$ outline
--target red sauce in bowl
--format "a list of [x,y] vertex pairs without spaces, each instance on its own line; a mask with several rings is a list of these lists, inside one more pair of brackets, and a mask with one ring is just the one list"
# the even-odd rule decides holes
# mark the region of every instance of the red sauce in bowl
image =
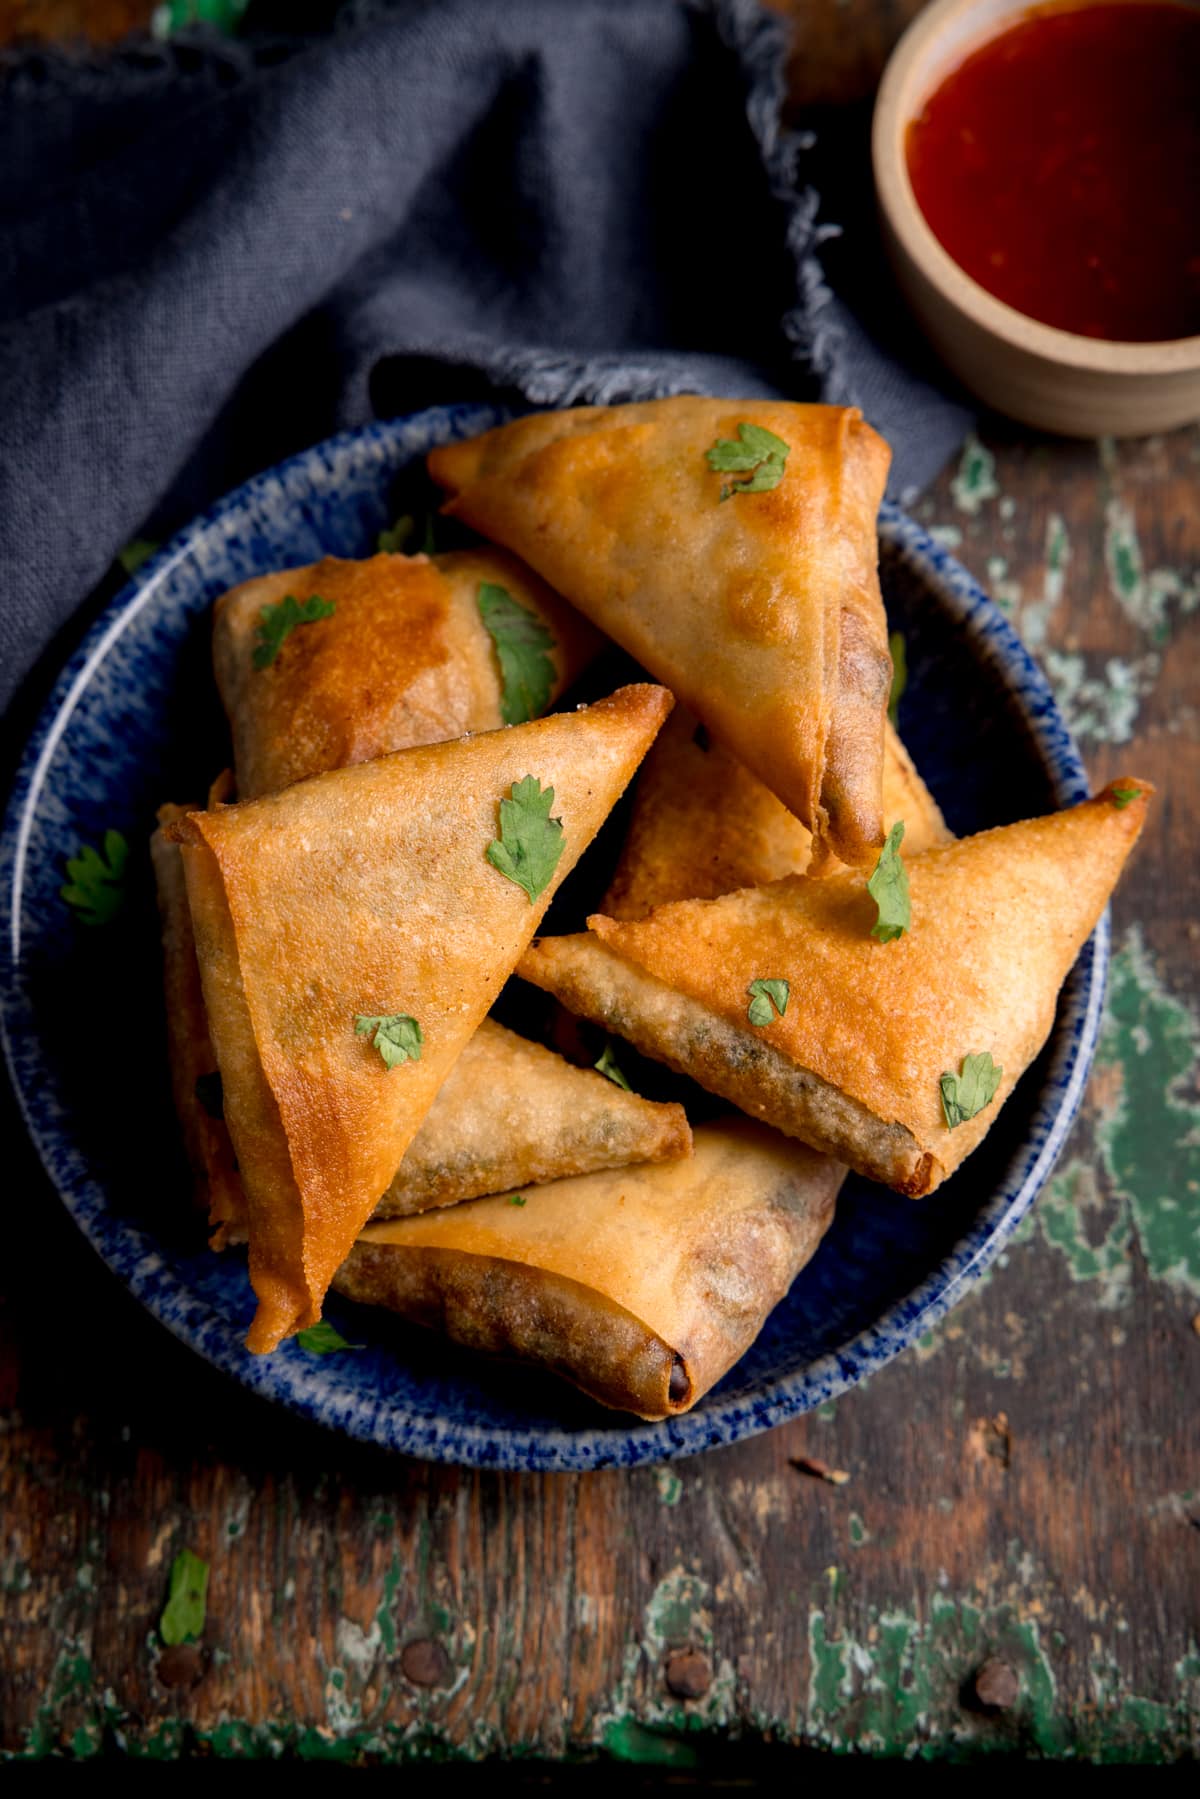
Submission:
[[1174,4],[1113,2],[1105,4],[1038,7],[978,49],[945,78],[907,129],[907,166],[918,206],[943,246],[964,271],[993,295],[1035,320],[1090,337],[1134,343],[1200,335],[1200,11]]

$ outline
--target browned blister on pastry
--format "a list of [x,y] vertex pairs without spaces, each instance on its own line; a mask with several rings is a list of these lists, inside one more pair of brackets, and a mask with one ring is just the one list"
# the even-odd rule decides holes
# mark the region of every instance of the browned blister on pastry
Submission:
[[[238,794],[245,799],[271,792],[307,776],[429,742],[501,727],[503,686],[496,648],[479,612],[480,586],[498,586],[550,633],[554,675],[547,707],[585,666],[600,644],[595,630],[516,557],[488,547],[428,556],[379,555],[360,561],[333,559],[256,578],[222,596],[215,606],[213,650],[216,678],[233,734]],[[278,605],[290,594],[300,606],[319,598],[333,611],[290,631],[269,665],[255,666],[264,609]]]
[[[584,408],[524,417],[473,440],[440,446],[428,457],[432,475],[450,494],[447,510],[520,555],[678,696],[826,847],[853,865],[869,860],[882,841],[881,784],[884,721],[892,671],[877,573],[876,516],[889,464],[889,448],[852,408],[682,397],[609,408]],[[736,491],[753,473],[722,473],[710,467],[707,453],[719,442],[737,442],[743,424],[774,434],[789,450],[777,483],[761,491]]]
[[526,1359],[564,1376],[603,1404],[655,1419],[687,1411],[745,1351],[816,1247],[831,1219],[844,1169],[746,1119],[698,1127],[694,1156],[681,1162],[583,1176],[507,1197],[496,1197],[366,1228],[333,1284],[356,1301],[385,1306],[473,1348]]
[[[223,1084],[225,1114],[247,1194],[251,1277],[261,1305],[247,1342],[260,1351],[316,1319],[330,1278],[391,1180],[441,1086],[527,944],[554,892],[602,824],[671,707],[662,688],[634,685],[587,709],[455,742],[410,750],[312,778],[261,799],[187,816],[170,828],[181,843],[206,1008]],[[553,810],[562,827],[562,853],[535,901],[487,858],[513,785],[529,777],[554,792]],[[414,1019],[422,1032],[420,1055],[390,1068],[360,1019]]]
[[[615,874],[599,910],[617,920],[641,917],[658,905],[684,898],[706,899],[808,870],[812,853],[812,834],[684,708],[676,708],[639,772],[629,828]],[[890,723],[886,725],[883,776],[883,816],[888,827],[899,819],[905,822],[903,853],[906,858],[953,839],[938,808]]]
[[[716,899],[667,904],[638,922],[592,917],[588,936],[541,940],[523,957],[518,972],[561,1000],[753,1114],[902,1192],[931,1192],[977,1145],[1049,1033],[1061,984],[1103,909],[1142,827],[1150,787],[1127,779],[1071,810],[997,829],[928,851],[908,864],[912,924],[898,940],[881,944],[870,935],[878,914],[860,871],[818,880],[799,875]],[[968,1058],[986,1055],[1002,1072],[997,1091],[975,1115],[952,1126],[943,1107],[942,1077],[961,1078]],[[788,982],[787,1007],[757,1026],[748,1019],[751,982]]]

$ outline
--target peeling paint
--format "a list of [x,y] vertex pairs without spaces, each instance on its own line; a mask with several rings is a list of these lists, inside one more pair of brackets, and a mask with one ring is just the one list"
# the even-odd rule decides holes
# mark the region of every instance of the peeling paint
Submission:
[[1102,674],[1090,674],[1084,656],[1077,652],[1066,652],[1047,647],[1042,655],[1043,664],[1069,726],[1079,739],[1115,743],[1130,742],[1142,699],[1152,691],[1161,669],[1161,658],[1153,651],[1130,662],[1116,656],[1105,659]]
[[655,1483],[659,1500],[664,1506],[673,1507],[677,1505],[682,1495],[683,1485],[681,1478],[669,1468],[661,1467],[655,1470]]
[[995,459],[992,452],[972,433],[965,442],[958,471],[951,485],[952,496],[957,508],[971,516],[977,515],[984,503],[999,496],[1000,490],[995,474]]

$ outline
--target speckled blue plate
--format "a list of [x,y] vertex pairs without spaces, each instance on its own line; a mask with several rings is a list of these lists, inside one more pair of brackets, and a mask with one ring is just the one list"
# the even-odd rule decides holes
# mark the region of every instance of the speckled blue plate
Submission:
[[[547,1377],[472,1357],[379,1313],[332,1301],[328,1315],[362,1350],[317,1358],[289,1342],[271,1357],[249,1357],[241,1343],[253,1307],[242,1256],[209,1254],[190,1208],[164,1068],[156,918],[146,844],[159,802],[202,795],[226,751],[209,669],[209,604],[225,587],[284,565],[369,553],[430,446],[498,423],[492,409],[460,407],[372,426],[330,441],[247,483],[167,545],[116,599],[65,669],[22,760],[0,843],[0,877],[11,907],[0,989],[7,1054],[28,1125],[63,1200],[97,1251],[156,1317],[208,1359],[253,1390],[335,1430],[416,1456],[493,1468],[582,1469],[655,1461],[735,1441],[830,1399],[912,1344],[953,1306],[1004,1245],[1047,1177],[1080,1101],[1096,1039],[1108,952],[1107,918],[1084,950],[1062,993],[1051,1043],[1018,1087],[983,1146],[931,1200],[915,1203],[852,1177],[846,1184],[833,1229],[745,1359],[687,1416],[652,1426],[599,1410]],[[906,637],[910,680],[901,706],[901,733],[959,835],[1079,801],[1088,791],[1082,765],[1046,683],[1002,615],[958,565],[899,510],[885,507],[881,523],[882,575],[890,616]],[[116,826],[133,846],[126,909],[103,929],[81,926],[58,896],[66,858]],[[84,1012],[104,1022],[102,1056],[79,1056],[61,1020]]]

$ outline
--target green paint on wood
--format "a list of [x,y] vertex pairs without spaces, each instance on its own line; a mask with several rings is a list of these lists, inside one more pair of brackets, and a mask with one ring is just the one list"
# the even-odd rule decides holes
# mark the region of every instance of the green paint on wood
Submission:
[[1200,1022],[1186,1005],[1166,991],[1154,970],[1138,927],[1132,928],[1113,960],[1105,1016],[1097,1053],[1094,1092],[1104,1096],[1094,1135],[1104,1186],[1087,1163],[1074,1158],[1052,1179],[1038,1204],[1037,1217],[1044,1240],[1063,1254],[1072,1279],[1094,1284],[1100,1303],[1109,1309],[1125,1305],[1131,1296],[1132,1252],[1135,1236],[1150,1276],[1193,1296],[1200,1295],[1200,1105],[1191,1097],[1200,1060]]
[[1000,490],[995,474],[995,459],[991,452],[972,434],[966,439],[958,471],[951,485],[951,493],[957,508],[971,516],[977,515],[984,503],[999,496]]
[[673,1507],[677,1505],[682,1495],[683,1485],[681,1478],[671,1470],[666,1468],[660,1468],[655,1471],[655,1483],[659,1499],[664,1506]]
[[645,1765],[695,1768],[700,1759],[696,1749],[690,1744],[649,1729],[633,1718],[611,1719],[605,1726],[601,1741],[603,1748],[617,1760]]
[[1161,657],[1152,652],[1130,661],[1117,657],[1106,658],[1101,674],[1090,674],[1083,654],[1046,648],[1041,659],[1064,715],[1077,738],[1116,744],[1130,742],[1142,699],[1152,691],[1161,669]]
[[397,1633],[395,1619],[395,1605],[403,1572],[398,1557],[393,1555],[390,1566],[383,1579],[383,1592],[380,1605],[375,1615],[375,1623],[385,1654],[392,1657],[397,1651]]
[[858,1548],[870,1540],[870,1534],[859,1514],[851,1512],[848,1518],[848,1532],[850,1540],[852,1546]]

